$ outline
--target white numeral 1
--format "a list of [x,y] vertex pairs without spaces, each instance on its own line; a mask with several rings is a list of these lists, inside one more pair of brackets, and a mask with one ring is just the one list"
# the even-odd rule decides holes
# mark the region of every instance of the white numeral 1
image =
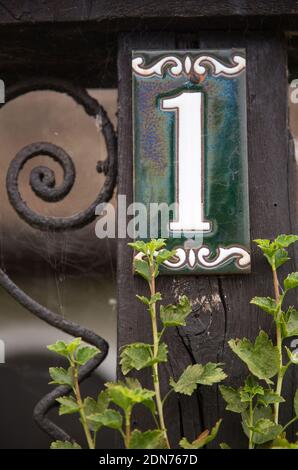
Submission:
[[203,125],[202,118],[202,111],[203,105],[201,92],[184,91],[178,96],[171,98],[163,98],[161,104],[162,109],[168,111],[175,111],[176,115],[176,162],[178,175],[177,182],[177,197],[178,209],[177,220],[170,223],[170,231],[198,231],[205,232],[211,230],[211,223],[204,220],[203,195],[203,160],[202,129]]

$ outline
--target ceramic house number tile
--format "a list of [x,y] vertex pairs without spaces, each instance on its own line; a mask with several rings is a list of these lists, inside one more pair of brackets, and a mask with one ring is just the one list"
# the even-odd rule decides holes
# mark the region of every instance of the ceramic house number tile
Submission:
[[[213,274],[244,273],[250,271],[248,189],[246,115],[246,63],[244,50],[232,49],[228,50],[147,51],[133,51],[132,60],[134,159],[134,201],[146,209],[135,232],[135,238],[147,239],[159,237],[166,238],[168,249],[176,249],[176,256],[162,267],[162,274]],[[143,231],[146,224],[147,234]]]

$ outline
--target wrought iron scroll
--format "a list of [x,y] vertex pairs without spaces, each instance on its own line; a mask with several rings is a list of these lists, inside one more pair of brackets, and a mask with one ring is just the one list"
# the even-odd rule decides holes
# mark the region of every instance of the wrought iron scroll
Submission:
[[[39,214],[30,209],[22,198],[18,185],[19,174],[27,161],[37,156],[44,155],[48,156],[58,163],[63,169],[63,183],[57,188],[54,171],[45,166],[34,167],[30,175],[30,185],[35,194],[44,201],[55,202],[62,200],[72,189],[75,179],[75,167],[70,156],[61,148],[51,143],[45,142],[36,142],[23,147],[17,154],[10,164],[7,175],[6,184],[9,200],[11,204],[21,218],[31,226],[41,230],[59,231],[72,230],[85,226],[95,220],[95,209],[98,204],[108,202],[111,198],[116,185],[117,173],[117,144],[115,131],[103,107],[82,88],[56,79],[35,79],[11,87],[6,90],[6,103],[26,93],[39,90],[49,90],[67,94],[78,104],[82,106],[86,113],[99,122],[105,140],[107,151],[107,160],[97,162],[97,171],[105,174],[105,181],[94,202],[85,210],[69,217],[52,217]],[[0,285],[18,302],[36,316],[50,325],[75,337],[80,337],[86,342],[98,347],[101,352],[81,368],[79,376],[80,381],[86,379],[104,360],[108,352],[108,343],[101,337],[94,332],[61,316],[38,303],[23,291],[0,268]],[[47,417],[48,411],[56,405],[56,399],[70,392],[70,386],[59,386],[42,398],[34,409],[34,418],[39,427],[55,440],[73,440],[68,434]]]

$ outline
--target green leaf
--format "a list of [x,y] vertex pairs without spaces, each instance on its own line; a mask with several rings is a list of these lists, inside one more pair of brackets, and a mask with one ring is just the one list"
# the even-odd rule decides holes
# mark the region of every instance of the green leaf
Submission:
[[284,398],[276,393],[269,389],[265,389],[263,395],[258,397],[258,403],[266,407],[270,405],[270,404],[279,403],[285,402]]
[[90,397],[86,397],[83,402],[84,410],[85,414],[87,417],[97,412],[97,401]]
[[223,442],[224,443],[221,443],[219,444],[220,448],[226,450],[230,450],[231,448],[229,445]]
[[81,449],[81,446],[75,442],[65,441],[58,440],[51,443],[50,449]]
[[258,248],[264,249],[268,249],[270,247],[271,243],[269,239],[254,239],[253,242],[255,243],[260,247]]
[[107,383],[106,385],[111,401],[115,404],[121,408],[126,412],[131,410],[134,405],[141,403],[143,404],[152,410],[156,408],[155,407],[153,398],[156,394],[152,391],[142,388],[140,384],[137,380],[133,379],[127,379],[125,383],[121,382],[113,383]]
[[253,441],[257,444],[263,444],[276,438],[282,431],[282,426],[274,423],[274,422],[270,420],[265,418],[261,418],[261,419],[257,421],[254,425],[253,430]]
[[128,243],[128,247],[129,246],[135,250],[135,251],[140,252],[146,255],[148,254],[148,250],[147,245],[144,241],[135,241],[137,242]]
[[108,407],[110,402],[110,398],[108,390],[103,390],[98,394],[96,406],[96,411],[100,413],[103,413]]
[[74,339],[74,340],[67,344],[67,349],[69,354],[72,355],[75,353],[78,348],[82,343],[82,339],[79,337],[78,337]]
[[191,443],[185,438],[182,439],[179,443],[180,446],[185,449],[200,449],[209,443],[214,440],[218,433],[219,428],[221,423],[220,419],[212,429],[211,432],[208,430],[206,430],[202,433]]
[[285,348],[290,361],[292,363],[296,365],[298,364],[298,353],[295,351],[292,352],[287,346]]
[[132,369],[140,370],[147,367],[151,367],[153,364],[167,361],[167,353],[168,351],[166,343],[160,343],[158,353],[156,358],[153,357],[152,347],[150,344],[142,343],[133,343],[125,347],[124,347],[120,354],[120,364],[124,375],[128,374]]
[[241,413],[248,407],[248,403],[243,402],[241,401],[240,392],[239,390],[224,385],[220,385],[219,387],[221,394],[223,398],[226,402],[227,403],[226,410],[228,410],[237,413]]
[[176,253],[176,250],[171,250],[171,251],[164,249],[160,251],[159,251],[156,257],[156,263],[159,265],[170,259],[174,257]]
[[140,275],[142,277],[149,282],[151,281],[151,274],[149,266],[147,262],[143,260],[136,259],[134,262],[134,266],[136,273]]
[[117,411],[112,409],[107,409],[102,413],[98,413],[92,414],[88,416],[88,423],[90,423],[95,431],[97,432],[101,427],[106,427],[114,429],[119,430],[122,428],[122,423],[123,419],[121,414]]
[[275,439],[270,446],[270,449],[298,449],[298,442],[294,443],[290,443],[286,438],[282,436]]
[[81,338],[79,337],[77,338],[76,338],[72,341],[68,343],[66,343],[63,341],[58,341],[54,344],[47,346],[48,349],[64,357],[68,358],[73,355],[73,354],[81,344],[82,342]]
[[171,377],[170,384],[177,393],[188,395],[192,395],[198,384],[207,385],[211,385],[219,382],[223,380],[227,377],[223,370],[218,366],[221,364],[207,363],[205,366],[198,364],[188,366],[176,383]]
[[68,357],[68,353],[67,344],[63,341],[58,341],[54,344],[50,345],[47,346],[47,349],[60,355],[66,357]]
[[248,438],[249,434],[249,429],[253,430],[253,442],[256,444],[263,444],[272,440],[276,438],[282,431],[282,426],[275,424],[273,420],[273,416],[271,407],[255,407],[253,414],[253,425],[251,428],[248,424],[250,419],[248,409],[242,415],[242,426],[245,433]]
[[69,414],[73,414],[79,411],[79,406],[78,406],[76,401],[75,400],[72,396],[66,396],[55,399],[59,404],[60,402],[59,415]]
[[71,367],[67,370],[61,367],[50,367],[49,369],[49,373],[52,380],[50,383],[51,384],[67,385],[71,386],[73,385],[73,381]]
[[79,365],[83,365],[86,363],[95,356],[100,353],[99,349],[98,349],[94,347],[87,346],[83,346],[79,348],[76,353],[76,361]]
[[148,306],[152,305],[152,304],[162,300],[162,297],[160,292],[157,292],[153,295],[152,295],[150,299],[144,296],[136,295],[137,298],[146,305]]
[[298,310],[292,307],[289,307],[286,313],[285,334],[286,337],[297,336],[298,336]]
[[251,341],[246,338],[234,340],[230,340],[228,343],[231,348],[234,352],[247,366],[251,373],[260,379],[264,380],[268,383],[272,383],[270,379],[277,374],[279,367],[279,355],[278,348],[272,344],[272,342],[264,331],[261,331],[253,344]]
[[89,418],[90,416],[100,414],[104,414],[108,408],[110,400],[107,389],[100,392],[98,396],[97,401],[90,397],[87,397],[84,401],[84,409],[89,427],[91,430],[97,432],[102,426],[102,422],[97,422]]
[[250,398],[250,399],[255,397],[257,395],[264,395],[264,389],[253,376],[252,377],[251,375],[246,378],[242,391],[248,394]]
[[286,250],[284,249],[280,249],[276,251],[274,259],[274,265],[276,269],[283,265],[284,264],[290,259]]
[[298,417],[298,390],[297,388],[294,398],[294,408],[296,416]]
[[152,239],[147,243],[147,247],[151,255],[154,255],[154,253],[160,250],[166,246],[165,239]]
[[186,295],[181,296],[177,305],[169,305],[165,307],[161,306],[160,311],[160,316],[164,326],[166,327],[177,326],[186,326],[186,319],[191,312],[192,308],[189,300]]
[[275,300],[269,297],[255,297],[249,302],[252,304],[256,305],[262,309],[263,310],[270,314],[275,315],[277,307],[276,304]]
[[130,449],[165,449],[166,445],[164,437],[164,433],[160,430],[149,430],[145,432],[142,432],[138,430],[134,430],[131,435],[129,446]]
[[284,281],[284,290],[287,291],[290,289],[292,289],[298,287],[298,272],[294,272],[290,274],[289,274],[285,280]]
[[281,247],[286,248],[288,247],[295,242],[298,241],[298,236],[296,235],[286,235],[282,234],[284,235],[279,235],[275,240],[276,244]]
[[288,254],[281,243],[277,243],[276,240],[272,242],[266,239],[262,240],[263,239],[254,240],[262,251],[267,260],[272,267],[272,268],[276,269],[289,260]]

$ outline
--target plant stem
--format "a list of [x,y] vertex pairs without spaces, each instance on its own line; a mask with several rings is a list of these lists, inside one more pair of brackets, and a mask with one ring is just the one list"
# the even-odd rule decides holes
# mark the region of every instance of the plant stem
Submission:
[[252,431],[253,423],[253,405],[252,398],[249,403],[249,439],[249,449],[254,449],[253,436],[253,429]]
[[88,426],[81,395],[80,390],[78,376],[78,369],[76,365],[77,364],[72,363],[72,371],[73,377],[74,391],[77,403],[79,408],[79,412],[81,419],[82,424],[85,434],[89,449],[95,449],[95,445],[93,440],[91,434],[90,430]]
[[[170,448],[170,445],[165,424],[163,412],[163,406],[160,389],[159,376],[158,367],[158,363],[154,363],[152,368],[153,370],[153,378],[157,408],[158,411],[160,427],[163,432],[166,443],[167,448]],[[157,325],[156,306],[156,301],[150,307],[150,312],[152,324],[153,342],[153,356],[155,359],[158,355],[159,343],[159,337]],[[151,296],[156,293],[155,286],[155,282],[154,265],[150,264],[151,274],[151,281],[150,286]]]
[[283,427],[282,432],[283,432],[292,424],[298,420],[298,416],[296,416],[293,418]]
[[[276,336],[277,346],[279,354],[279,361],[280,361],[278,374],[277,377],[276,390],[276,394],[281,395],[284,374],[283,369],[282,346],[282,337],[280,320],[281,318],[281,308],[279,304],[280,302],[280,295],[278,279],[277,272],[273,266],[272,270],[273,274],[273,279],[274,289],[276,304],[279,305],[276,317]],[[279,422],[279,403],[274,403],[274,421],[277,425]]]
[[125,446],[127,450],[129,447],[131,435],[131,410],[130,410],[125,413]]

